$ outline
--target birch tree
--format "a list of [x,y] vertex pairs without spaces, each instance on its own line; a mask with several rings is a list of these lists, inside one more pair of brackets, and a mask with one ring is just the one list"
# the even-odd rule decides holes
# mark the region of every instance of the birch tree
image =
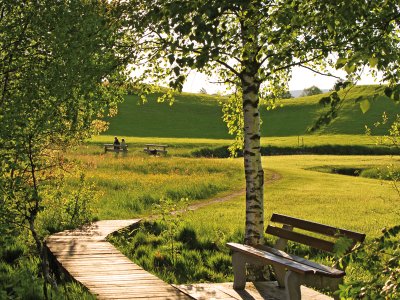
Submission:
[[134,60],[140,67],[144,78],[166,83],[180,91],[189,70],[195,69],[210,75],[217,74],[221,82],[228,85],[234,92],[228,104],[223,108],[230,132],[236,136],[237,143],[243,147],[246,185],[246,209],[245,244],[263,243],[264,217],[264,174],[260,151],[260,103],[266,102],[273,106],[276,97],[286,91],[292,67],[299,66],[327,75],[326,66],[344,68],[355,78],[364,65],[383,70],[392,83],[396,83],[400,72],[396,61],[399,57],[399,5],[397,0],[376,0],[368,1],[360,0],[344,1],[316,0],[310,1],[292,0],[156,0],[149,2],[130,0],[131,10],[127,17],[127,26],[132,29],[132,35],[141,35],[141,47]]

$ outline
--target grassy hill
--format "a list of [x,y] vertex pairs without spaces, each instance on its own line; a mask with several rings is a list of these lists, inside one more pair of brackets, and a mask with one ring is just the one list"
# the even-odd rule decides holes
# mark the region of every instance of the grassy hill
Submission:
[[[147,104],[139,104],[139,98],[133,95],[126,97],[126,101],[119,106],[118,116],[108,120],[110,124],[109,130],[103,134],[108,135],[145,137],[206,138],[219,139],[230,138],[226,126],[222,120],[222,115],[220,102],[227,99],[206,95],[184,93],[176,96],[176,100],[172,106],[167,103],[157,103],[155,95],[150,96]],[[261,109],[262,125],[262,135],[279,137],[304,135],[307,129],[319,115],[324,108],[317,103],[322,95],[281,100],[282,107],[269,111],[264,108]],[[354,100],[361,95],[371,99],[374,94],[383,95],[383,87],[372,86],[356,86],[348,93],[347,98],[338,118],[329,126],[319,133],[324,134],[363,134],[365,130],[365,125],[371,126],[379,120],[383,110],[392,115],[400,113],[400,107],[385,97],[380,97],[372,103],[371,108],[367,113],[363,114],[358,105]],[[383,127],[374,132],[378,135],[387,133],[387,128]]]

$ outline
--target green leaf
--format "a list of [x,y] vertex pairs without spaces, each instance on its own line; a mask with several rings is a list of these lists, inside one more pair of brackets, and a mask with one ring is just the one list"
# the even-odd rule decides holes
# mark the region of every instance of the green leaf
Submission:
[[367,99],[366,99],[360,102],[360,108],[363,114],[365,114],[370,108],[370,101]]
[[347,64],[344,69],[345,69],[345,71],[349,74],[353,73],[356,69],[356,65],[352,64]]
[[396,102],[400,101],[400,92],[397,90],[393,92],[391,96],[391,99],[395,101]]
[[175,58],[174,54],[170,54],[168,57],[169,63],[172,65],[175,60]]
[[347,61],[347,58],[339,58],[336,63],[336,68],[339,69],[346,65]]
[[322,105],[326,106],[326,105],[330,104],[331,100],[332,99],[328,96],[329,97],[324,97],[319,100],[319,104]]
[[353,240],[344,236],[342,236],[338,238],[334,246],[333,251],[335,254],[335,256],[339,257],[343,256],[346,252],[350,250],[352,245],[353,245]]
[[369,64],[371,68],[373,68],[377,65],[378,61],[378,59],[374,57],[371,57],[369,60]]
[[385,95],[390,98],[392,95],[393,91],[390,87],[386,87],[384,91]]

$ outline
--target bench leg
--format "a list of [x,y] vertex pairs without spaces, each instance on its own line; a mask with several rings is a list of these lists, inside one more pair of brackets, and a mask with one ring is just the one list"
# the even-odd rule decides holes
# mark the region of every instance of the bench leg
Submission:
[[[337,291],[339,288],[339,284],[343,284],[343,278],[329,278],[321,276],[315,275],[306,275],[305,278],[304,284],[311,287],[319,289],[325,289],[329,290],[333,292]],[[335,300],[340,299],[340,297],[336,295],[332,295]]]
[[[343,278],[325,278],[326,284],[323,285],[326,286],[330,289],[329,290],[333,292],[338,290],[339,288],[339,284],[343,284]],[[336,300],[340,299],[340,296],[336,295],[333,295],[333,298]]]
[[303,282],[302,277],[302,276],[296,273],[291,271],[287,271],[286,274],[285,279],[285,283],[286,299],[289,300],[301,300],[301,291],[300,287]]
[[274,266],[273,265],[273,270],[274,270],[279,287],[285,287],[285,278],[286,272],[285,268]]
[[246,263],[243,256],[238,252],[234,252],[232,256],[232,261],[234,277],[234,281],[233,288],[235,289],[242,290],[245,288],[246,280]]

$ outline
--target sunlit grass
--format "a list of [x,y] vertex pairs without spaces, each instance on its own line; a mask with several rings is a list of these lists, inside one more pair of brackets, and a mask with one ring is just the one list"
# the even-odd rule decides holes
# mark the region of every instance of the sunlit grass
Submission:
[[[227,140],[164,139],[159,142],[182,146],[181,150],[174,153],[172,148],[169,155],[157,157],[147,156],[140,145],[152,139],[134,138],[127,154],[103,153],[101,146],[95,144],[107,140],[104,136],[93,138],[93,144],[88,144],[85,149],[69,154],[82,162],[89,179],[95,182],[102,195],[99,204],[99,218],[130,218],[149,214],[153,205],[163,197],[175,199],[188,198],[193,201],[202,201],[220,194],[226,194],[244,187],[243,163],[241,159],[203,159],[173,156],[184,154],[201,145],[223,145]],[[371,236],[376,236],[382,227],[392,225],[399,221],[399,216],[393,213],[393,206],[397,196],[387,183],[376,179],[360,178],[318,172],[309,169],[316,167],[331,166],[358,167],[385,166],[393,162],[392,158],[385,156],[327,156],[307,155],[305,156],[276,156],[263,158],[264,168],[282,175],[282,179],[265,188],[266,221],[272,212],[283,213],[364,232]],[[202,209],[207,218],[216,222],[206,222],[208,226],[228,227],[228,231],[242,230],[244,225],[244,198],[233,200],[232,205],[220,204],[221,209]],[[324,143],[373,144],[371,138],[363,136],[354,136],[350,139],[342,134],[335,136],[319,136],[306,142],[312,144]],[[297,138],[265,138],[262,142],[291,145],[297,143]],[[191,214],[193,218],[201,212]],[[394,162],[398,164],[398,157]]]
[[[384,166],[393,160],[389,157],[353,156],[322,156],[311,155],[307,156],[282,156],[264,157],[263,162],[265,168],[281,175],[281,179],[265,187],[265,219],[267,223],[272,213],[279,213],[361,232],[366,233],[368,238],[376,237],[383,227],[398,224],[400,220],[399,209],[396,210],[400,203],[398,196],[391,186],[389,182],[383,182],[377,179],[372,179],[325,173],[307,170],[312,167],[328,165],[355,166],[366,166],[377,165]],[[236,198],[228,205],[222,203],[200,209],[192,213],[186,217],[186,222],[197,228],[201,233],[213,232],[217,229],[225,231],[227,235],[239,231],[244,232],[245,209],[245,196]],[[394,160],[399,163],[400,158],[398,157]]]
[[[176,101],[172,106],[167,103],[157,103],[154,95],[150,95],[148,103],[139,105],[139,97],[134,95],[126,96],[126,101],[119,106],[118,116],[107,120],[111,123],[106,135],[149,137],[159,137],[229,139],[227,127],[222,118],[222,112],[220,102],[224,102],[227,98],[185,93],[176,96]],[[263,105],[260,110],[260,115],[262,119],[261,132],[262,136],[281,136],[279,137],[305,135],[307,128],[311,126],[324,108],[318,103],[321,98],[329,93],[307,97],[281,100],[278,104],[283,106],[273,110],[267,110]],[[371,100],[374,94],[383,95],[384,86],[368,86],[355,86],[348,94],[342,110],[340,111],[337,119],[329,126],[321,131],[325,134],[363,134],[365,130],[364,125],[372,126],[380,117],[383,111],[388,112],[390,118],[400,111],[400,107],[388,98],[381,97],[371,105],[370,110],[364,115],[355,101],[360,95]],[[378,129],[374,134],[384,134],[387,130],[387,125]]]
[[95,184],[101,195],[98,207],[98,217],[102,219],[117,219],[132,218],[151,213],[153,207],[162,197],[176,200],[187,198],[191,201],[197,201],[204,200],[229,191],[238,190],[244,187],[241,161],[229,159],[194,159],[179,157],[156,157],[141,153],[135,156],[129,153],[125,156],[121,154],[108,153],[104,155],[97,154],[91,155],[70,154],[75,158],[80,160],[87,174],[87,179]]
[[[190,156],[193,151],[203,148],[214,148],[224,146],[228,146],[232,144],[234,140],[226,139],[206,139],[184,138],[170,138],[148,137],[147,138],[139,137],[120,136],[120,138],[125,138],[129,147],[128,157],[133,156],[144,156],[143,150],[146,144],[152,143],[168,145],[168,156]],[[300,136],[278,137],[265,137],[261,138],[261,142],[262,146],[297,147],[305,147],[329,145],[353,146],[367,146],[372,147],[382,138],[378,136],[371,137],[364,135],[302,135]],[[74,150],[74,153],[86,155],[104,154],[103,144],[112,143],[114,138],[113,136],[102,135],[96,136],[91,139],[84,145]],[[107,153],[107,156],[111,156],[115,153]],[[123,157],[122,152],[116,157]]]
[[[400,223],[399,197],[388,181],[319,172],[311,169],[326,166],[358,167],[385,166],[391,163],[398,164],[400,157],[375,156],[296,155],[298,156],[272,156],[263,158],[263,164],[269,179],[273,172],[281,178],[265,186],[265,219],[266,225],[272,213],[279,213],[368,234],[367,241],[377,237],[384,226],[392,226]],[[177,228],[171,228],[171,222],[146,225],[147,230],[128,233],[112,238],[120,250],[136,262],[166,281],[173,283],[184,283],[210,281],[220,282],[233,280],[230,256],[225,244],[230,241],[243,242],[245,227],[245,198],[244,194],[222,203],[214,203],[208,206],[184,213],[181,221],[177,221]],[[193,161],[192,170],[203,174],[208,172],[204,167],[217,163],[218,167],[228,167],[222,163],[227,162],[233,169],[230,176],[223,177],[221,181],[231,181],[233,173],[238,172],[237,176],[238,183],[244,180],[240,178],[242,159],[202,159],[170,157],[167,159],[158,157],[166,162],[157,167],[145,167],[140,163],[134,165],[147,170],[160,170],[160,173],[168,173],[165,167],[172,167],[176,163]],[[310,252],[306,249],[301,249],[309,258],[330,265],[329,258],[319,252]],[[348,269],[347,281],[364,276],[364,273],[358,270],[356,265],[351,265]],[[176,239],[172,249],[168,231]],[[164,189],[155,185],[152,195]],[[232,187],[237,185],[228,185],[225,194],[233,191]],[[141,174],[149,179],[152,175],[145,172]],[[194,162],[201,162],[203,167],[196,166]],[[152,160],[147,160],[143,164],[149,164]],[[215,174],[226,175],[215,170]],[[267,241],[271,242],[271,238],[267,236]],[[115,166],[110,169],[120,168]]]

